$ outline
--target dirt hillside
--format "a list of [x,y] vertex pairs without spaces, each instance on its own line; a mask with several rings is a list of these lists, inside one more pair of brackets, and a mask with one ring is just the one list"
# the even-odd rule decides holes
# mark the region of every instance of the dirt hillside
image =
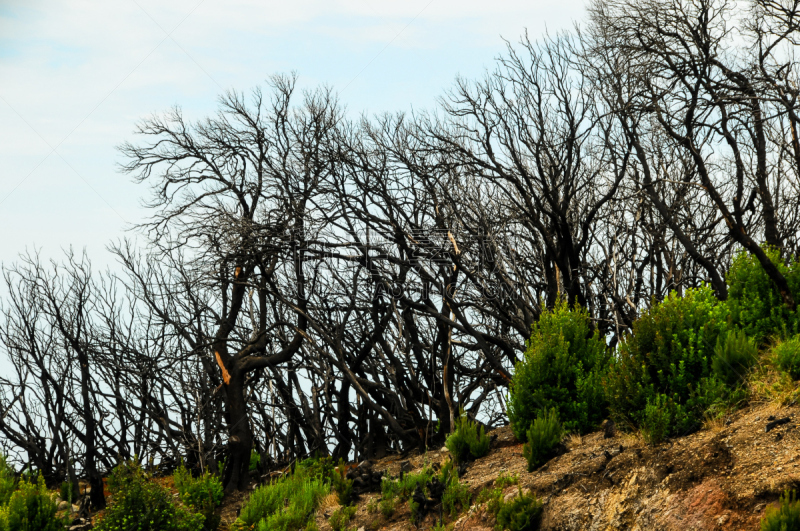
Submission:
[[[756,530],[768,504],[775,504],[783,490],[800,487],[800,408],[759,405],[742,409],[726,419],[692,434],[651,448],[635,435],[616,433],[610,438],[601,432],[568,439],[566,452],[529,474],[520,444],[507,426],[492,433],[497,436],[488,455],[470,464],[462,479],[475,495],[492,484],[501,473],[519,475],[519,485],[506,488],[505,497],[513,496],[519,488],[532,490],[544,503],[542,530],[662,530],[666,531],[717,530]],[[361,496],[356,515],[350,526],[363,531],[382,530],[430,529],[438,520],[431,514],[417,527],[411,524],[407,503],[388,519],[373,509],[380,494]],[[375,468],[397,475],[402,467],[416,472],[426,463],[443,462],[447,457],[446,449],[409,458],[406,463],[397,458],[384,459],[375,464]],[[454,530],[490,531],[495,521],[482,505],[473,505],[454,521]],[[321,531],[331,530],[327,520],[337,506],[328,506],[319,511],[316,520]]]

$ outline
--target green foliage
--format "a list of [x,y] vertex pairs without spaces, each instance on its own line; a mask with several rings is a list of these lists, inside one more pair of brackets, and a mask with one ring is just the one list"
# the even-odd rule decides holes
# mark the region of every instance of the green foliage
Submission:
[[67,501],[71,502],[77,499],[79,495],[79,484],[75,481],[70,482],[66,481],[62,483],[60,489],[60,498]]
[[219,478],[215,475],[206,472],[198,478],[193,478],[187,469],[181,464],[172,476],[182,502],[204,516],[206,529],[216,529],[221,518],[215,514],[215,509],[221,504],[224,494],[223,487]]
[[464,509],[469,507],[471,498],[471,494],[469,488],[466,484],[460,482],[457,469],[453,465],[453,461],[448,461],[439,473],[440,480],[445,486],[441,501],[444,512],[452,517],[458,514],[458,509]]
[[260,455],[254,448],[251,451],[249,462],[249,472],[256,472],[260,463]]
[[346,468],[344,460],[340,459],[339,465],[332,474],[332,478],[333,488],[336,493],[339,504],[345,506],[351,504],[353,500],[353,487],[354,481],[346,478]]
[[679,407],[662,393],[653,398],[649,397],[641,423],[641,431],[645,442],[651,445],[657,445],[666,439],[669,434],[671,424],[675,416],[675,410]]
[[4,517],[6,529],[10,531],[63,531],[66,522],[56,517],[57,505],[47,490],[43,477],[39,475],[36,481],[23,479],[19,484],[16,490],[10,496]]
[[[797,331],[798,323],[797,312],[792,312],[784,305],[777,287],[764,270],[757,258],[743,250],[734,258],[726,279],[729,289],[726,303],[730,311],[733,323],[743,329],[747,336],[752,338],[759,344],[784,331]],[[796,300],[800,294],[800,264],[796,260],[787,266],[781,259],[779,250],[765,247],[765,253],[787,280],[791,291]]]
[[543,504],[536,497],[531,494],[523,494],[521,490],[519,494],[508,502],[501,502],[496,515],[498,527],[502,529],[507,529],[511,531],[531,531],[538,529],[541,516],[543,509]]
[[467,417],[466,413],[462,410],[459,419],[456,420],[455,429],[447,438],[445,444],[456,462],[461,462],[468,460],[476,459],[484,456],[488,453],[490,444],[490,438],[485,434],[483,426],[479,426],[477,422],[473,422]]
[[774,347],[773,352],[775,356],[775,361],[778,367],[783,371],[789,374],[793,380],[800,380],[800,336],[796,336],[780,343]]
[[295,473],[304,477],[315,478],[325,481],[331,481],[334,474],[335,465],[333,459],[328,456],[318,456],[303,460],[297,463]]
[[347,531],[347,524],[351,521],[357,510],[357,507],[353,506],[342,506],[334,512],[329,521],[329,523],[333,531]]
[[314,467],[303,467],[297,466],[295,474],[281,478],[267,485],[261,486],[253,492],[241,511],[237,523],[244,527],[261,531],[291,531],[305,529],[309,519],[318,506],[321,499],[331,491],[327,481],[308,472]]
[[748,372],[757,360],[758,352],[757,346],[746,335],[742,330],[734,329],[729,331],[723,336],[718,337],[712,361],[713,374],[721,381],[731,387],[736,387],[744,381]]
[[101,521],[94,528],[99,531],[199,531],[204,528],[205,518],[202,514],[194,513],[187,508],[173,503],[171,494],[162,486],[149,480],[135,460],[121,464],[113,470],[108,482],[109,488],[113,495],[111,504],[107,508]]
[[604,419],[606,409],[601,380],[609,359],[605,341],[592,326],[588,312],[583,308],[570,309],[565,301],[560,300],[552,311],[545,312],[534,326],[523,359],[517,364],[509,395],[508,414],[515,436],[524,442],[529,426],[540,413],[556,407],[568,431],[586,432]]
[[554,408],[545,414],[535,419],[535,420],[528,430],[526,437],[528,442],[523,447],[523,453],[528,463],[528,471],[531,472],[536,468],[542,464],[551,456],[554,449],[560,442],[563,435],[563,428],[559,420],[557,410]]
[[714,405],[726,400],[728,389],[713,375],[712,364],[717,339],[725,336],[729,327],[727,306],[719,303],[709,287],[688,290],[683,298],[674,293],[642,315],[633,325],[633,330],[619,346],[618,353],[609,370],[605,382],[606,394],[612,415],[621,424],[641,426],[648,414],[647,405],[666,399],[672,406],[669,435],[685,433],[699,426],[704,414]]
[[9,501],[16,487],[16,480],[13,468],[8,463],[6,457],[0,454],[0,506],[6,505]]
[[519,475],[515,474],[510,476],[508,476],[502,471],[499,476],[495,479],[494,484],[496,488],[504,489],[509,486],[519,484]]
[[382,497],[384,500],[398,498],[405,499],[411,496],[418,485],[425,490],[426,484],[434,477],[434,471],[426,465],[419,473],[415,474],[408,473],[397,480],[393,480],[389,478],[384,478],[381,485],[382,489]]
[[766,514],[762,519],[760,525],[761,531],[790,531],[800,529],[800,501],[797,500],[795,491],[786,491],[780,498],[780,508],[767,508]]
[[389,518],[394,514],[396,507],[396,498],[385,498],[380,501],[379,505],[379,509],[381,513],[385,518]]

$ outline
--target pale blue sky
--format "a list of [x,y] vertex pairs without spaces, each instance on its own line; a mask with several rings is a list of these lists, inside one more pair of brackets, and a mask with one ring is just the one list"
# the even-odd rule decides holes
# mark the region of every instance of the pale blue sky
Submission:
[[27,248],[41,248],[44,256],[58,256],[62,247],[86,248],[97,265],[104,265],[110,260],[103,249],[108,241],[124,235],[126,225],[141,220],[146,211],[138,205],[145,192],[116,171],[120,159],[114,147],[131,137],[136,120],[179,103],[191,118],[214,112],[218,94],[228,89],[247,90],[262,83],[269,74],[296,71],[303,87],[329,83],[352,114],[430,108],[457,75],[479,77],[505,47],[501,37],[514,41],[527,29],[532,37],[566,28],[584,17],[584,0],[495,0],[490,2],[470,0],[344,1],[307,0],[294,2],[194,0],[169,2],[146,0],[93,1],[83,0],[0,0],[0,261],[8,263]]

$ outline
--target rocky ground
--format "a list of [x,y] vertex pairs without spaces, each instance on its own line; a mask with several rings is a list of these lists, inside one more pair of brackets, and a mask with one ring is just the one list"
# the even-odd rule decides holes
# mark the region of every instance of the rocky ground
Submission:
[[[763,404],[746,408],[693,434],[651,448],[635,435],[616,433],[610,437],[600,432],[568,439],[565,452],[530,474],[520,445],[507,426],[493,432],[497,437],[489,454],[471,464],[462,478],[474,495],[491,486],[501,473],[519,475],[521,485],[509,487],[504,494],[509,498],[520,488],[533,491],[544,503],[542,530],[756,530],[768,504],[775,504],[784,489],[800,489],[800,407]],[[390,519],[367,507],[379,498],[379,493],[361,496],[356,515],[350,525],[363,531],[384,530],[430,529],[437,520],[432,514],[418,528],[411,524],[407,504],[402,504]],[[447,457],[446,449],[407,459],[389,458],[375,463],[374,468],[398,475],[402,466],[417,471],[427,462],[443,462]],[[494,522],[483,506],[473,505],[453,522],[455,530],[491,531]],[[321,531],[330,530],[327,520],[336,508],[335,503],[328,503],[318,513],[317,522]]]

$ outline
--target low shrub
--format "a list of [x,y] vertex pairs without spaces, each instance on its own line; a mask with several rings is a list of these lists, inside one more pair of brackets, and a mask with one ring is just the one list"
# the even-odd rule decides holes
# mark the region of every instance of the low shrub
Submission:
[[795,492],[786,491],[780,498],[780,504],[779,508],[768,507],[766,513],[760,523],[760,527],[761,531],[787,531],[800,529],[800,501],[797,500]]
[[16,480],[14,470],[8,463],[6,457],[0,454],[0,506],[7,505],[16,487]]
[[409,473],[396,480],[384,477],[381,484],[382,492],[382,497],[384,500],[397,498],[406,499],[412,495],[418,486],[424,490],[427,484],[435,476],[434,472],[429,466],[425,466],[419,473],[415,474]]
[[445,445],[453,457],[456,462],[461,462],[476,459],[484,456],[488,453],[490,445],[490,438],[485,434],[483,426],[479,426],[477,422],[473,422],[467,416],[463,409],[460,416],[456,421],[455,429],[446,440]]
[[554,408],[542,416],[538,417],[533,423],[528,430],[526,436],[528,442],[523,447],[523,453],[528,463],[528,471],[531,472],[536,468],[542,464],[552,455],[553,451],[560,442],[564,432],[558,417],[558,413]]
[[357,510],[357,507],[353,506],[343,506],[336,510],[329,519],[329,524],[333,531],[347,531],[347,524],[351,521]]
[[784,372],[790,375],[793,380],[800,380],[800,337],[796,336],[795,337],[779,343],[774,347],[773,352],[775,356],[775,361],[778,367]]
[[221,504],[224,494],[222,483],[218,477],[208,472],[197,478],[192,477],[191,473],[181,464],[172,476],[181,501],[205,517],[204,527],[208,530],[215,530],[219,525],[220,517],[215,514],[215,509]]
[[79,497],[79,484],[75,481],[66,481],[61,484],[60,490],[60,498],[67,501],[71,502],[75,500]]
[[205,518],[202,514],[192,512],[186,507],[174,504],[170,493],[162,486],[149,480],[137,461],[133,460],[121,464],[114,469],[108,480],[108,487],[112,494],[112,500],[105,512],[102,519],[94,528],[99,531],[199,531],[204,528]]
[[251,473],[257,471],[260,464],[260,455],[254,448],[251,451],[249,462],[249,470]]
[[471,499],[471,495],[469,487],[465,484],[459,481],[458,471],[454,467],[442,468],[441,480],[445,487],[441,500],[443,512],[453,517],[457,515],[459,511],[469,507]]
[[720,380],[731,387],[739,386],[746,378],[748,372],[757,360],[758,350],[754,342],[741,330],[733,329],[717,339],[712,365],[713,374]]
[[57,507],[55,502],[46,488],[43,477],[39,475],[36,481],[22,479],[9,498],[8,504],[3,517],[7,531],[63,531],[66,521],[56,517]]
[[652,445],[656,445],[664,441],[670,433],[670,429],[675,417],[675,411],[678,407],[662,393],[653,398],[649,398],[641,421],[641,433],[646,443]]
[[506,529],[512,531],[533,531],[538,529],[543,509],[543,504],[536,497],[531,494],[524,494],[520,490],[518,495],[507,502],[501,502],[496,515],[497,523],[502,529]]
[[338,465],[331,475],[333,489],[337,496],[337,499],[340,505],[346,506],[351,504],[354,496],[353,489],[354,481],[346,477],[347,470],[344,460],[340,459],[339,467]]
[[712,363],[717,339],[724,338],[729,328],[727,307],[719,302],[709,287],[687,290],[682,298],[673,293],[660,303],[654,306],[633,323],[632,331],[621,344],[605,379],[605,390],[612,416],[618,424],[641,427],[649,414],[652,423],[652,407],[648,411],[647,406],[666,399],[673,407],[667,435],[683,434],[699,428],[707,410],[728,399],[728,388],[713,374]]
[[[729,289],[726,304],[730,311],[733,323],[743,329],[747,336],[752,338],[761,345],[772,337],[787,332],[798,333],[798,314],[789,310],[783,303],[782,298],[776,286],[764,270],[757,258],[743,250],[734,258],[726,279]],[[786,265],[780,256],[779,250],[765,247],[765,253],[787,280],[791,291],[796,300],[800,293],[800,263],[796,261]]]
[[564,300],[559,300],[552,311],[545,311],[532,328],[532,333],[522,360],[517,363],[509,394],[508,413],[514,434],[519,440],[524,441],[529,427],[538,415],[552,408],[556,408],[568,431],[588,432],[606,416],[606,407],[602,385],[602,377],[610,357],[604,339],[592,325],[590,316],[586,310],[579,307],[571,309]]
[[248,501],[241,510],[237,523],[241,527],[263,531],[292,531],[304,529],[323,497],[330,493],[330,487],[328,482],[318,477],[311,477],[303,472],[303,468],[297,467],[294,474],[277,480],[267,485],[262,486],[253,491]]

